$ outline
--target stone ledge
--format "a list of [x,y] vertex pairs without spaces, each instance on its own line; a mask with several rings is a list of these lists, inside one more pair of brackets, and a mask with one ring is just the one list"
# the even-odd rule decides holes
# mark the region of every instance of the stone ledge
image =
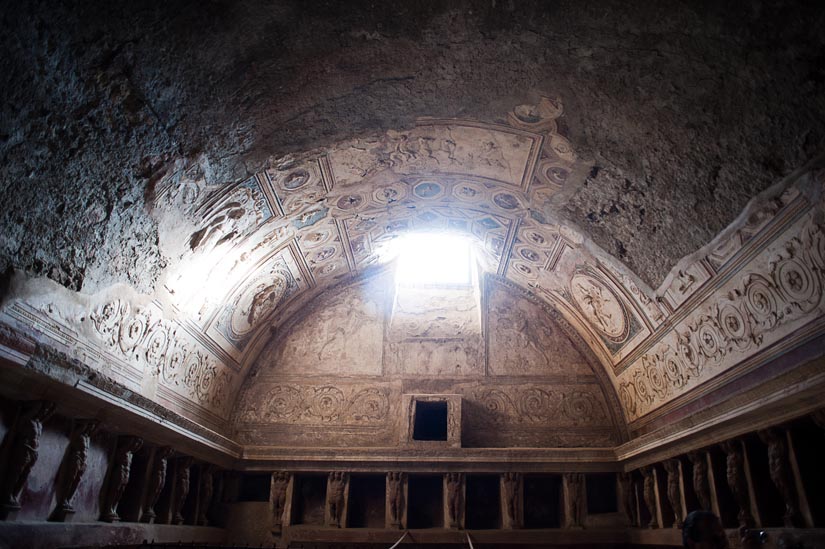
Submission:
[[132,523],[122,523],[110,524],[97,522],[93,523],[55,523],[33,522],[0,522],[0,547],[11,549],[51,549],[55,547],[96,546],[103,544],[139,544],[145,540],[150,541],[172,543],[182,542],[223,543],[227,542],[227,533],[223,528]]

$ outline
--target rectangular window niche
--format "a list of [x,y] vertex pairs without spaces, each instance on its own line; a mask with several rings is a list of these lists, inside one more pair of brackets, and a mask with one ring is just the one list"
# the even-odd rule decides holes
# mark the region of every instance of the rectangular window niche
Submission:
[[447,394],[404,394],[403,400],[406,417],[403,444],[416,447],[451,448],[461,448],[461,395]]

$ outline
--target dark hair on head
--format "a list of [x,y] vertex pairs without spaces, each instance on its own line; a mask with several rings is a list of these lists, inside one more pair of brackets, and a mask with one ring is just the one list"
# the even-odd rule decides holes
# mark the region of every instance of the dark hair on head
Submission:
[[696,510],[689,513],[685,519],[682,531],[682,537],[683,547],[688,548],[688,541],[699,542],[706,541],[702,539],[705,530],[702,525],[711,520],[719,520],[717,516],[710,511],[704,510]]

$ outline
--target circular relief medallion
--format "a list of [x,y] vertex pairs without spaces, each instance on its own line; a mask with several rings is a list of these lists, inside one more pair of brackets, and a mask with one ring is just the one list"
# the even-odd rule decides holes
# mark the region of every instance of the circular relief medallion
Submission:
[[442,187],[438,184],[434,182],[428,181],[420,183],[414,187],[413,192],[418,197],[427,199],[435,197],[439,195],[442,191]]
[[134,349],[140,342],[147,330],[147,318],[142,314],[138,314],[123,322],[120,326],[119,346],[124,353],[128,353]]
[[301,188],[308,182],[310,175],[308,171],[303,169],[297,169],[290,172],[284,177],[282,185],[286,190],[295,190]]
[[406,195],[406,187],[402,184],[396,183],[385,187],[378,188],[373,192],[373,196],[376,201],[383,204],[391,204],[403,199]]
[[527,248],[523,248],[519,250],[519,254],[525,259],[534,263],[540,262],[541,258],[539,254],[535,251],[531,249]]
[[748,308],[758,322],[769,321],[777,311],[777,303],[773,292],[768,283],[760,278],[752,278],[746,289],[747,304]]
[[525,237],[527,241],[540,246],[545,244],[546,240],[544,236],[539,233],[535,231],[525,231]]
[[335,263],[328,263],[320,268],[318,271],[319,275],[324,276],[329,274],[333,272],[337,269],[337,264]]
[[699,328],[697,333],[699,345],[702,352],[705,356],[711,357],[715,355],[719,350],[720,345],[719,336],[715,329],[709,323],[704,323]]
[[363,197],[360,195],[348,195],[340,198],[337,202],[337,207],[342,210],[346,211],[348,210],[357,209],[363,202]]
[[324,247],[326,248],[317,253],[315,257],[316,261],[325,261],[333,257],[336,253],[336,249],[334,246]]
[[159,367],[164,359],[169,340],[168,332],[161,324],[157,324],[150,332],[147,337],[145,345],[146,349],[145,353],[145,357],[148,363],[152,366]]
[[627,338],[629,330],[629,317],[624,307],[613,291],[600,281],[588,275],[581,273],[576,273],[571,280],[571,294],[576,304],[585,317],[595,329],[613,341],[620,342]]
[[276,272],[270,281],[263,281],[252,285],[244,291],[237,303],[230,317],[230,326],[232,334],[236,337],[243,336],[252,330],[261,319],[269,315],[282,300],[287,288],[287,279],[285,273]]
[[453,189],[453,195],[457,198],[464,201],[477,201],[483,198],[484,194],[481,188],[472,183],[466,182],[458,182]]
[[747,324],[742,314],[735,306],[728,304],[723,307],[720,311],[719,316],[720,325],[729,338],[734,340],[741,339],[745,336],[746,328]]
[[813,298],[816,290],[816,285],[812,274],[807,266],[794,257],[781,262],[777,267],[776,277],[779,282],[782,289],[792,300],[799,301],[808,301]]
[[532,268],[524,263],[518,262],[513,262],[513,266],[516,271],[521,274],[525,276],[533,276],[534,273]]
[[499,207],[506,210],[512,210],[518,208],[520,205],[517,199],[512,195],[508,193],[498,193],[493,198],[493,202]]
[[684,369],[680,360],[674,357],[668,357],[663,364],[663,371],[665,376],[676,388],[684,386],[685,382]]
[[302,244],[306,247],[309,248],[315,247],[325,242],[329,239],[331,235],[331,231],[314,231],[303,236],[301,239]]

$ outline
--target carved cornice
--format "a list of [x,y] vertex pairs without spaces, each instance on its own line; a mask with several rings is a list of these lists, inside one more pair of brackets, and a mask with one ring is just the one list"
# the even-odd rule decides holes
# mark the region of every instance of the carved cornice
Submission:
[[207,428],[173,411],[126,387],[119,382],[104,374],[61,352],[42,344],[37,344],[33,352],[22,368],[37,375],[46,377],[61,384],[68,385],[109,401],[133,413],[139,414],[160,425],[174,426],[178,432],[191,439],[230,456],[240,455],[241,447],[216,431]]

